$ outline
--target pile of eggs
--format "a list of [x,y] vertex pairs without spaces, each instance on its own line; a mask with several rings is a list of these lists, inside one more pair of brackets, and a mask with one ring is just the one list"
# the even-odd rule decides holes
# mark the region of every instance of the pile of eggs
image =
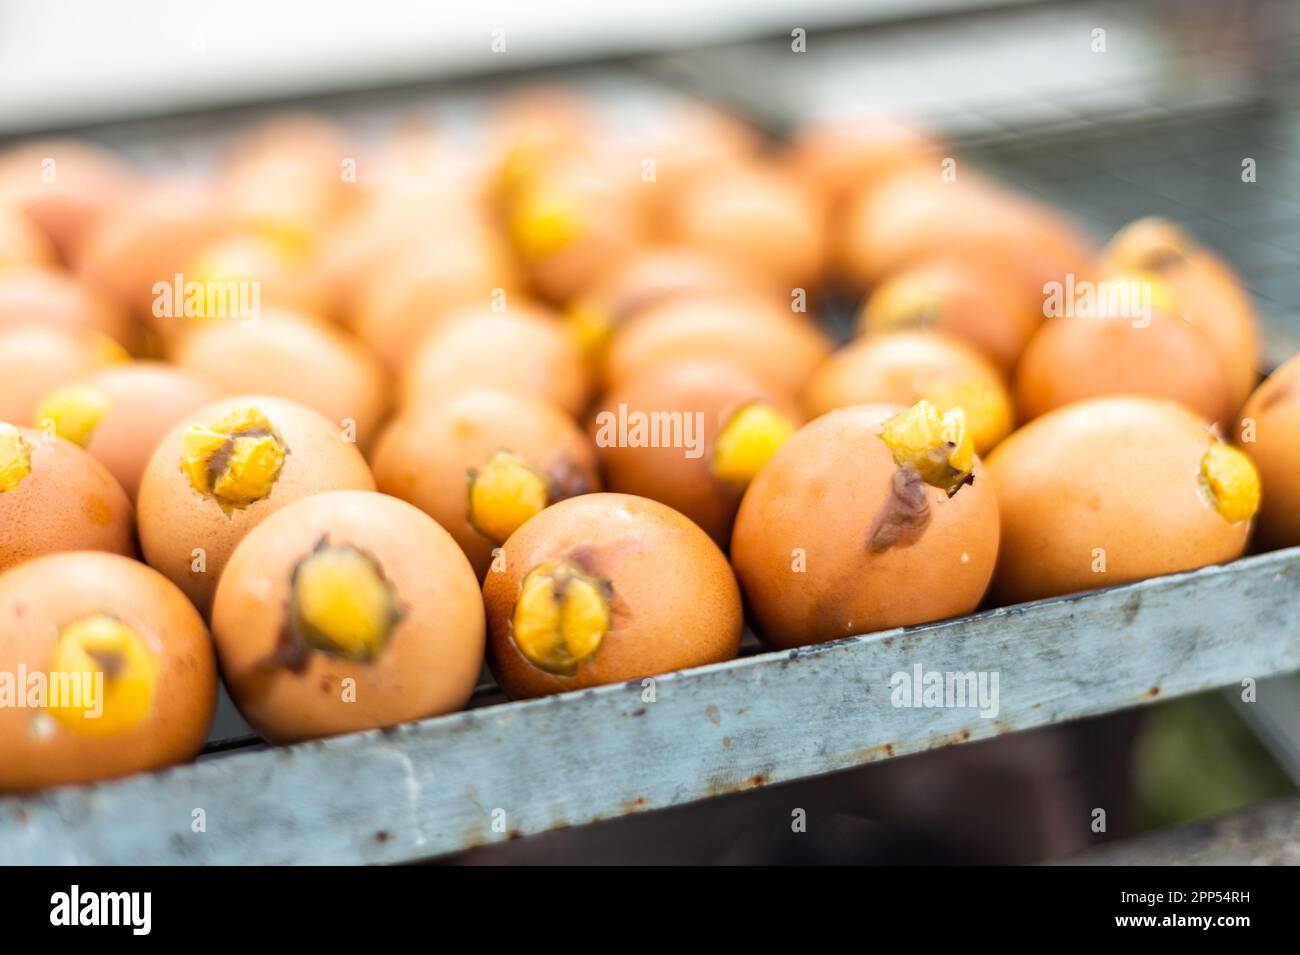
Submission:
[[[1099,249],[1059,214],[954,162],[935,139],[878,115],[807,125],[780,148],[707,106],[683,104],[630,132],[573,93],[546,89],[507,99],[469,140],[420,124],[364,145],[322,118],[286,115],[245,132],[204,177],[148,174],[91,145],[63,140],[25,143],[0,156],[0,790],[22,790],[128,774],[193,758],[211,727],[219,678],[248,722],[270,742],[286,743],[410,721],[464,708],[487,661],[504,693],[516,699],[641,678],[736,657],[746,619],[769,647],[799,646],[1233,560],[1255,536],[1267,547],[1300,545],[1300,358],[1259,383],[1256,316],[1231,270],[1172,223],[1139,219]],[[861,302],[853,339],[839,348],[816,319],[830,288]],[[1110,283],[1142,290],[1140,314],[1109,297],[1073,294]],[[83,678],[94,699],[56,693],[56,675]]]

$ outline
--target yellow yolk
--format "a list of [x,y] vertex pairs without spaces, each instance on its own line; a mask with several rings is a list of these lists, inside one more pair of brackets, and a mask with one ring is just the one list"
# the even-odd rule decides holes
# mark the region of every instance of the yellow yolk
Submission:
[[611,624],[608,584],[587,574],[572,562],[552,562],[542,563],[525,576],[512,618],[513,641],[525,658],[538,668],[557,675],[573,676],[579,663],[595,654]]
[[382,652],[402,614],[396,594],[377,564],[370,556],[350,546],[330,546],[323,544],[298,564],[293,579],[291,612],[294,632],[309,646],[350,660],[373,661]]
[[121,621],[106,615],[96,614],[71,622],[60,631],[50,674],[48,712],[64,727],[87,736],[105,736],[131,729],[142,721],[154,705],[160,670],[155,654],[141,635]]
[[103,392],[88,384],[74,384],[57,389],[42,402],[37,411],[37,426],[44,428],[47,422],[51,423],[56,434],[82,447],[86,447],[111,408],[111,400]]
[[268,419],[256,409],[236,409],[212,426],[192,425],[183,435],[181,465],[195,490],[212,497],[226,510],[245,507],[268,496],[281,471],[287,451]]
[[723,427],[715,441],[712,465],[714,475],[737,489],[745,489],[782,444],[792,436],[796,429],[795,423],[772,407],[760,402],[752,402],[739,409]]
[[941,415],[933,405],[923,400],[885,423],[881,437],[891,450],[897,465],[913,467],[926,483],[945,490],[951,497],[969,477],[973,469],[975,456],[972,440],[967,428],[964,411],[958,406]]
[[545,477],[530,467],[518,456],[507,451],[497,451],[484,468],[471,474],[469,494],[469,519],[473,526],[493,543],[502,543],[523,523],[546,507],[549,502],[549,487]]
[[15,426],[5,423],[0,423],[0,494],[15,490],[31,470],[31,446]]
[[1248,520],[1254,516],[1260,504],[1261,488],[1258,472],[1248,456],[1239,450],[1223,442],[1216,442],[1203,455],[1200,465],[1200,477],[1203,489],[1211,504],[1230,523],[1235,524]]

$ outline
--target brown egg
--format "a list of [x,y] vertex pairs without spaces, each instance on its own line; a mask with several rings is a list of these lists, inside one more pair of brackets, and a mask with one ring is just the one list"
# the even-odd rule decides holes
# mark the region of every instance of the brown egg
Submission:
[[421,235],[417,244],[393,254],[389,260],[375,266],[372,274],[361,283],[355,310],[347,321],[358,336],[391,370],[399,369],[414,346],[444,321],[449,313],[471,308],[486,310],[506,301],[512,308],[523,307],[516,292],[522,283],[505,247],[481,229],[449,232],[440,238]]
[[666,245],[645,248],[591,290],[579,302],[607,315],[612,326],[631,318],[643,310],[680,295],[742,291],[773,292],[772,297],[783,304],[789,301],[787,290],[780,289],[766,277],[708,252],[683,246]]
[[266,310],[254,324],[228,320],[212,321],[186,337],[173,356],[177,364],[217,383],[227,393],[266,394],[291,399],[320,413],[340,428],[346,428],[363,451],[373,439],[387,405],[386,380],[380,366],[360,344],[333,325],[288,311]]
[[562,158],[587,147],[597,132],[596,118],[586,97],[574,90],[559,86],[530,86],[507,96],[489,119],[489,153],[494,159],[495,191],[499,198],[507,199],[519,189],[529,183],[557,157]]
[[219,189],[232,221],[241,229],[248,229],[274,239],[279,244],[306,250],[314,246],[320,234],[358,195],[353,181],[347,178],[349,160],[355,167],[356,151],[349,146],[344,130],[322,117],[305,114],[282,114],[249,129],[231,144]]
[[10,421],[22,425],[35,424],[37,409],[46,396],[58,386],[80,379],[101,368],[129,360],[126,352],[113,340],[95,331],[76,331],[53,326],[18,325],[0,328],[0,421]]
[[216,194],[189,183],[160,183],[122,198],[107,209],[78,247],[73,261],[74,269],[86,282],[113,295],[139,316],[172,317],[182,316],[181,303],[163,297],[174,285],[177,274],[187,281],[183,272],[196,252],[228,226],[227,213]]
[[546,398],[573,416],[581,412],[588,400],[588,380],[579,344],[561,323],[527,303],[511,303],[509,310],[498,312],[490,308],[466,310],[450,317],[414,348],[403,377],[403,395],[406,405],[442,400],[470,388],[481,387],[520,392]]
[[409,253],[410,249],[405,240],[406,236],[414,233],[414,226],[403,221],[399,224],[386,221],[369,205],[364,205],[324,235],[312,269],[315,280],[324,300],[324,313],[332,320],[348,324],[354,328],[363,286],[382,268],[392,262],[395,256]]
[[658,366],[610,391],[600,403],[590,425],[609,490],[646,497],[664,503],[696,522],[724,549],[729,545],[732,522],[746,487],[780,445],[803,423],[797,404],[740,369],[723,362],[692,361]]
[[740,119],[701,102],[683,101],[657,109],[638,119],[620,144],[638,178],[653,170],[652,188],[637,189],[655,229],[661,230],[671,222],[674,212],[685,201],[684,197],[701,179],[719,176],[729,170],[741,170],[754,164],[763,148],[762,138],[757,131]]
[[[280,240],[256,233],[234,232],[215,239],[203,245],[185,265],[183,272],[187,279],[203,283],[245,283],[257,289],[255,300],[249,296],[257,308],[278,308],[321,314],[328,306],[324,289],[318,281],[312,255],[288,241]],[[170,322],[165,317],[154,322],[165,330],[182,323]],[[208,313],[205,302],[203,317],[218,318],[225,316]]]
[[1172,402],[1133,397],[1114,397],[1077,402],[1038,418],[1005,440],[987,461],[990,480],[997,492],[1002,524],[1002,549],[992,591],[998,603],[1014,603],[1129,582],[1234,559],[1243,552],[1259,498],[1259,480],[1247,457],[1216,438],[1207,423]]
[[673,215],[669,233],[676,242],[713,254],[742,268],[770,278],[772,285],[785,289],[810,288],[821,276],[826,261],[823,214],[813,197],[797,181],[775,169],[754,165],[742,169],[732,168],[699,178],[684,194]]
[[[497,287],[513,290],[522,283],[505,241],[493,232],[485,206],[466,194],[469,187],[457,188],[458,182],[447,177],[413,186],[402,184],[377,186],[352,211],[322,236],[313,271],[330,317],[353,326],[359,332],[367,326],[380,333],[389,322],[410,321],[404,300],[424,311],[437,310],[462,301],[481,302]],[[441,229],[431,235],[427,223],[438,221]]]
[[862,405],[836,410],[809,423],[786,442],[750,485],[737,516],[730,550],[756,630],[770,645],[786,648],[962,615],[976,609],[993,573],[999,540],[996,497],[964,429],[960,409],[941,416],[923,401],[907,410],[885,405]]
[[932,331],[902,331],[855,340],[835,353],[811,378],[804,395],[805,410],[813,418],[836,408],[872,403],[908,406],[923,398],[936,406],[941,414],[957,406],[963,407],[977,454],[985,453],[1010,432],[1014,420],[1007,388],[996,369],[978,353],[958,339]]
[[128,314],[116,301],[88,287],[66,273],[49,269],[15,268],[0,272],[0,329],[21,324],[34,324],[75,330],[93,330],[108,336],[128,349],[135,344],[138,330]]
[[796,394],[830,353],[830,341],[814,324],[757,296],[737,293],[701,293],[680,296],[645,310],[619,330],[609,347],[605,376],[612,386],[642,375],[658,364],[696,359],[724,360],[751,373],[769,387],[786,394]]
[[467,143],[426,116],[404,119],[376,152],[358,171],[359,181],[371,192],[369,197],[376,205],[393,204],[430,199],[465,210],[487,210],[491,197],[491,157]]
[[1067,275],[1090,267],[1093,252],[1073,226],[1053,211],[987,183],[969,171],[959,171],[957,181],[945,181],[939,171],[923,172],[908,170],[858,194],[846,212],[837,242],[839,265],[847,278],[865,288],[911,264],[941,255],[955,255],[971,261],[984,271],[998,271],[1017,287],[1028,302],[1042,302],[1045,283],[1064,283]]
[[0,204],[21,209],[52,241],[61,259],[70,260],[83,240],[94,228],[107,209],[125,193],[133,181],[133,173],[113,155],[88,143],[71,140],[29,140],[0,155]]
[[204,614],[208,611],[218,577],[239,540],[266,517],[295,500],[329,490],[374,490],[374,480],[361,454],[336,425],[306,407],[285,399],[261,395],[230,398],[194,411],[162,439],[146,467],[138,497],[140,543],[146,561],[177,584]]
[[937,173],[940,159],[939,145],[922,132],[890,116],[869,113],[816,120],[803,125],[795,134],[787,158],[793,173],[829,210],[848,200],[855,193],[878,184],[900,169],[926,164]]
[[89,782],[166,767],[196,757],[212,724],[218,679],[212,646],[201,618],[181,592],[163,577],[135,560],[103,553],[78,552],[42,557],[0,575],[0,669],[9,674],[26,672],[28,691],[39,673],[44,706],[0,706],[0,791],[27,791],[49,786]]
[[215,402],[225,393],[221,387],[193,372],[150,360],[113,365],[61,386],[46,395],[36,410],[34,422],[44,428],[52,426],[58,435],[82,447],[105,466],[133,501],[136,497],[143,472],[158,443],[181,420],[200,407]]
[[488,570],[494,551],[521,523],[560,499],[601,489],[594,448],[574,422],[560,409],[541,398],[525,394],[473,388],[444,400],[414,405],[392,422],[379,440],[372,459],[378,489],[416,505],[446,528],[465,552],[480,579]]
[[624,263],[644,241],[643,224],[630,190],[644,186],[633,163],[612,166],[585,155],[554,159],[517,188],[504,209],[505,226],[511,245],[539,295],[553,303],[564,303],[592,286]]
[[1245,405],[1236,438],[1237,443],[1251,458],[1260,474],[1262,485],[1262,500],[1257,522],[1257,538],[1264,547],[1278,548],[1300,545],[1300,355],[1286,362],[1256,390]]
[[0,422],[0,571],[42,555],[71,550],[98,550],[131,556],[134,552],[132,506],[125,493],[104,466],[80,448],[65,440]]
[[1149,217],[1130,224],[1117,234],[1103,252],[1103,259],[1117,270],[1149,272],[1159,277],[1168,293],[1170,308],[1200,331],[1209,340],[1225,370],[1232,413],[1239,410],[1259,378],[1259,332],[1252,302],[1235,274],[1215,255],[1195,245],[1194,241],[1173,223]]
[[999,272],[981,269],[971,262],[955,257],[944,257],[923,261],[894,274],[877,286],[863,304],[858,320],[858,333],[868,335],[907,329],[932,329],[961,340],[976,349],[1005,375],[1010,374],[1043,318],[1041,303],[1027,300],[1016,285]]
[[658,246],[641,250],[568,307],[565,312],[565,319],[582,346],[590,373],[595,381],[602,376],[609,343],[616,330],[644,310],[680,296],[703,293],[751,292],[770,293],[773,304],[782,304],[789,300],[788,290],[772,288],[767,279],[708,253],[679,246]]
[[7,269],[20,268],[51,268],[57,263],[57,257],[53,244],[37,226],[20,213],[0,206],[0,277]]
[[[1098,280],[1098,290],[1106,283],[1121,283],[1134,289],[1125,308],[1122,296],[1098,296],[1093,306],[1050,318],[1035,335],[1020,360],[1014,383],[1015,402],[1022,420],[1029,420],[1073,401],[1109,395],[1137,395],[1174,400],[1209,421],[1229,422],[1234,409],[1223,367],[1208,339],[1196,328],[1169,310],[1169,298],[1158,279],[1135,276],[1108,276]],[[1142,303],[1138,288],[1150,289],[1150,299]]]
[[716,545],[696,525],[663,504],[630,495],[602,493],[573,498],[550,507],[523,525],[505,544],[502,569],[489,572],[483,590],[487,611],[490,664],[500,686],[512,698],[533,697],[648,677],[734,658],[738,653],[743,621],[740,597],[732,571]]
[[242,715],[271,742],[286,743],[387,726],[458,710],[467,704],[481,671],[484,653],[484,611],[477,578],[449,533],[419,510],[394,498],[366,491],[335,491],[301,499],[276,512],[245,537],[231,556],[217,589],[212,615],[213,633],[224,679]]

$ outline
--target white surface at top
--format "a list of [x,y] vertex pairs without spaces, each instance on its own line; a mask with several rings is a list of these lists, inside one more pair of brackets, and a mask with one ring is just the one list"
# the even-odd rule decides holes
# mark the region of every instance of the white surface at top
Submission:
[[[654,4],[592,0],[480,0],[455,4],[446,0],[196,0],[0,0],[0,132],[87,122],[452,75],[505,71],[570,59],[689,47],[759,35],[987,5],[986,0],[657,0]],[[505,52],[492,52],[493,40],[504,37]]]

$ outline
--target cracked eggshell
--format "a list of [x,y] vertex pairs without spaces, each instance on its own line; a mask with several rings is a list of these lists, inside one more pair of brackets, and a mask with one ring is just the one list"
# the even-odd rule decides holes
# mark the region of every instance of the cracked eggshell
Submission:
[[967,343],[937,330],[902,330],[859,338],[835,352],[812,376],[803,395],[805,410],[813,418],[836,408],[871,403],[909,406],[924,398],[943,410],[959,405],[965,409],[977,453],[985,454],[1011,431],[1013,412],[1007,387],[996,368]]
[[[157,653],[158,677],[151,706],[138,724],[107,735],[83,735],[64,728],[40,710],[24,707],[0,708],[0,791],[29,790],[54,785],[90,782],[164,767],[193,758],[202,746],[214,716],[217,690],[216,664],[210,639],[202,620],[182,593],[161,575],[134,560],[110,554],[79,552],[47,556],[0,574],[0,668],[12,672],[23,664],[29,672],[49,670],[62,627],[82,618],[104,613],[128,625]],[[44,731],[33,727],[35,714],[44,718]]]
[[[717,545],[694,523],[663,504],[632,495],[603,493],[574,497],[551,506],[522,525],[504,544],[504,570],[488,572],[483,592],[487,609],[490,663],[500,686],[511,698],[532,697],[647,677],[734,658],[738,654],[743,623],[740,595],[731,569]],[[534,666],[518,649],[511,636],[514,609],[525,576],[538,565],[551,560],[573,560],[587,573],[610,583],[612,625],[593,656],[580,662],[573,676],[556,675]]]
[[[725,549],[729,543],[732,525],[743,491],[716,476],[713,465],[717,437],[736,412],[753,403],[766,405],[783,414],[796,428],[804,419],[796,402],[770,389],[748,373],[722,361],[687,361],[654,368],[610,391],[599,404],[590,425],[610,490],[647,497],[669,505],[694,521]],[[625,420],[660,415],[677,415],[693,429],[681,435],[692,439],[693,446],[674,446],[673,442],[639,446],[619,440],[601,440],[601,435],[617,423],[622,408],[626,412]],[[696,419],[702,424],[702,433],[692,433]]]
[[[374,479],[356,445],[345,441],[340,428],[312,410],[288,400],[266,396],[240,396],[206,406],[189,414],[162,439],[146,467],[138,498],[140,544],[146,561],[178,585],[204,614],[208,611],[220,574],[239,540],[272,513],[300,498],[331,490],[374,490]],[[215,498],[196,489],[181,468],[183,436],[192,423],[214,424],[233,410],[252,406],[263,412],[277,430],[287,450],[281,470],[268,495],[244,507],[226,511]],[[202,549],[202,570],[195,570],[196,549]]]
[[896,507],[895,474],[901,470],[881,436],[882,425],[902,409],[892,405],[858,405],[830,412],[804,426],[779,449],[751,484],[742,501],[732,536],[731,555],[756,631],[771,646],[787,648],[963,615],[976,609],[993,574],[999,543],[997,500],[982,464],[976,458],[972,480],[949,498],[943,490],[923,484],[928,517],[916,537],[873,549],[873,537]]
[[[245,537],[232,555],[221,578],[213,606],[213,634],[226,683],[241,712],[254,728],[274,742],[283,743],[381,727],[463,709],[470,698],[482,668],[484,649],[484,612],[477,578],[453,538],[433,520],[413,506],[390,496],[364,491],[333,491],[298,500],[273,514]],[[313,649],[306,651],[305,669],[296,673],[279,656],[296,568],[324,539],[330,546],[351,545],[374,560],[394,593],[402,614],[376,660],[361,663]],[[343,699],[346,679],[354,680],[355,698]]]
[[601,489],[595,450],[590,440],[560,408],[536,396],[486,389],[474,389],[445,400],[412,406],[390,424],[377,442],[372,459],[378,489],[415,505],[449,531],[466,554],[480,579],[488,570],[496,543],[478,531],[470,521],[470,472],[482,469],[495,452],[504,450],[520,456],[526,464],[548,476],[553,485],[568,496]]

